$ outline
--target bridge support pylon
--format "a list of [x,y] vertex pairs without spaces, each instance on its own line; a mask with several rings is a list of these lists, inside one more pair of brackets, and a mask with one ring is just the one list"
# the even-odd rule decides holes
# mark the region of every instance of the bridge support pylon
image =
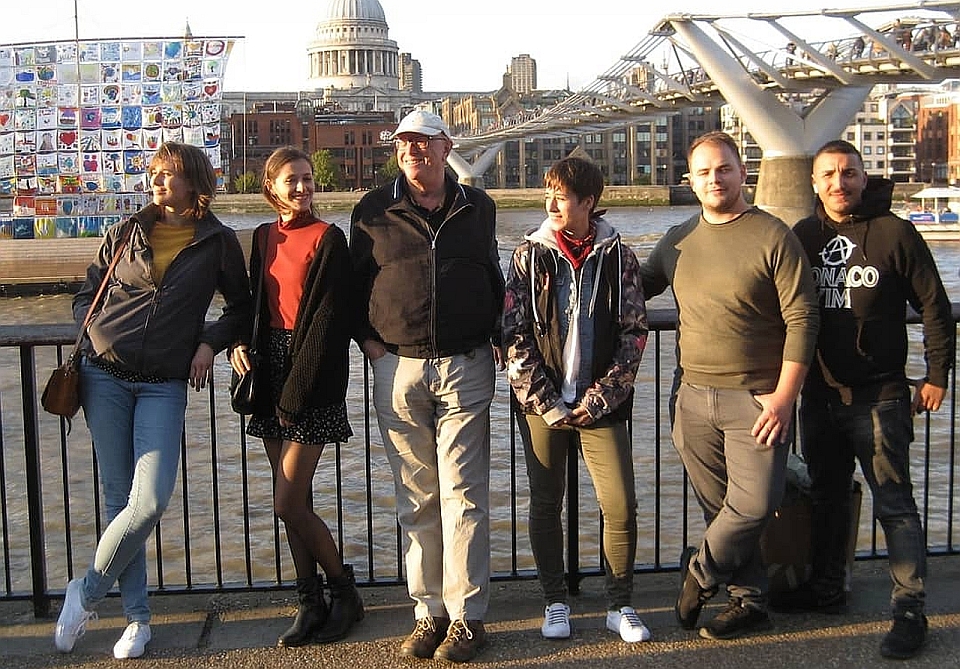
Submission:
[[863,105],[871,90],[871,86],[844,86],[829,91],[812,106],[801,110],[799,106],[783,101],[769,90],[762,88],[742,64],[717,42],[709,37],[695,21],[676,17],[670,24],[689,46],[693,55],[743,121],[763,151],[754,204],[783,219],[789,226],[812,212],[814,202],[811,184],[811,161],[813,153],[828,141],[838,139]]
[[457,173],[459,183],[483,189],[484,185],[483,175],[493,162],[503,145],[502,142],[487,149],[471,164],[455,150],[451,151],[447,158],[447,164]]

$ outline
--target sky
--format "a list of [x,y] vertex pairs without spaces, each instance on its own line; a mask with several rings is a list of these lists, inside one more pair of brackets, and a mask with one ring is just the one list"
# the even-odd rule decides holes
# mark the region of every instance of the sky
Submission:
[[[537,61],[539,89],[586,87],[644,39],[651,28],[668,13],[721,13],[725,15],[796,10],[798,4],[808,7],[809,0],[730,0],[719,5],[715,0],[680,0],[662,5],[632,0],[486,0],[477,3],[460,0],[380,0],[389,28],[389,38],[421,63],[424,91],[489,91],[498,88],[511,57],[527,52]],[[75,38],[75,3],[79,39],[126,37],[165,37],[181,35],[188,20],[195,36],[240,37],[228,63],[224,84],[225,91],[307,91],[307,46],[325,12],[328,0],[285,0],[255,5],[235,0],[166,0],[125,9],[115,0],[29,0],[17,2],[17,11],[7,11],[0,27],[0,44],[50,40],[67,40]],[[888,6],[896,2],[842,0],[824,7]],[[245,8],[256,7],[259,15],[254,16]]]

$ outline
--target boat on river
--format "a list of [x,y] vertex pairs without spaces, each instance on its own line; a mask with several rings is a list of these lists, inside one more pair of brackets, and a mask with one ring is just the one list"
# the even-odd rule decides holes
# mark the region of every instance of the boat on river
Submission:
[[[960,241],[960,215],[948,208],[940,206],[940,200],[960,199],[960,188],[949,186],[947,187],[928,187],[912,195],[912,198],[922,200],[919,210],[909,212],[907,216],[926,241]],[[926,200],[933,200],[933,206],[928,208]]]
[[928,241],[960,241],[960,217],[955,213],[936,215],[932,212],[913,212],[909,214],[909,219],[924,239]]

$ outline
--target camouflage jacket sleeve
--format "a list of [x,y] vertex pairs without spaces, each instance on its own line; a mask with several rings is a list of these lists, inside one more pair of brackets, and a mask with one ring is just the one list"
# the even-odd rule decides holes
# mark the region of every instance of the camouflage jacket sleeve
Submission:
[[639,263],[634,253],[625,244],[621,244],[621,299],[618,328],[618,342],[610,365],[605,374],[593,382],[584,394],[580,404],[596,420],[612,412],[630,397],[648,335],[648,326],[643,289],[639,271]]
[[528,241],[523,241],[514,252],[508,272],[503,313],[503,343],[506,354],[507,376],[515,397],[522,411],[543,416],[548,423],[552,423],[569,413],[556,384],[547,373],[544,359],[537,345],[534,332],[533,297],[529,272],[532,244]]

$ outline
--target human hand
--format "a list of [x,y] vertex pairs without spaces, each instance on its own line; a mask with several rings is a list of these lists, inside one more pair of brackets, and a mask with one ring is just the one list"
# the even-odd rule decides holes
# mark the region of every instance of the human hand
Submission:
[[361,345],[361,349],[370,361],[374,361],[386,354],[386,350],[382,342],[372,339],[366,339]]
[[248,346],[245,344],[241,344],[233,348],[229,358],[232,368],[238,375],[242,375],[251,368]]
[[495,368],[499,371],[503,371],[506,367],[506,357],[502,348],[494,344],[491,344]]
[[197,348],[190,365],[189,382],[191,386],[199,392],[201,389],[205,388],[208,382],[211,378],[211,373],[214,356],[214,351],[207,343],[200,343]]
[[915,415],[926,411],[937,411],[941,405],[946,393],[946,389],[934,385],[923,380],[919,380],[915,383],[916,387],[913,399],[912,406],[912,410]]
[[566,424],[579,427],[584,427],[593,423],[594,419],[586,409],[581,406],[577,406],[568,414],[564,421]]
[[793,415],[793,403],[783,403],[774,393],[769,394],[757,395],[753,397],[762,407],[761,413],[755,422],[751,430],[751,435],[755,437],[757,444],[772,447],[784,441],[792,421]]

